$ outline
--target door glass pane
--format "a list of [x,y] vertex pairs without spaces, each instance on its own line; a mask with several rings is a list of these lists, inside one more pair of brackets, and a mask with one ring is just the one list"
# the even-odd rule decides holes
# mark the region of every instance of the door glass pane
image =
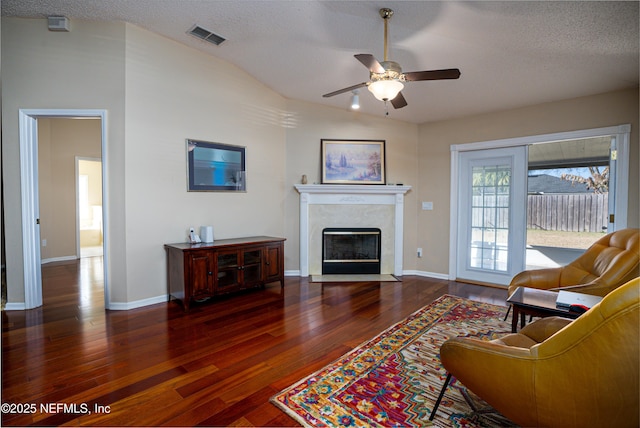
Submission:
[[217,263],[219,269],[222,269],[230,267],[237,267],[238,265],[238,257],[237,253],[231,253],[227,254],[222,254],[218,255],[218,259]]
[[218,254],[217,259],[218,279],[217,286],[219,291],[227,287],[235,287],[238,283],[238,253],[233,252],[231,253],[222,253]]
[[510,204],[509,206],[511,169],[509,165],[496,165],[492,166],[477,166],[472,168],[472,198],[471,205],[472,220],[470,248],[469,267],[479,269],[505,272],[508,267],[508,247]]
[[238,283],[238,272],[237,268],[228,268],[224,269],[218,269],[218,280],[217,285],[219,290],[220,290],[226,287],[232,286],[236,286]]
[[261,265],[257,264],[245,266],[243,272],[245,285],[248,286],[253,283],[258,282],[262,279],[261,270]]
[[253,251],[248,251],[244,252],[244,264],[245,266],[251,264],[260,264],[261,262],[261,250],[251,250]]

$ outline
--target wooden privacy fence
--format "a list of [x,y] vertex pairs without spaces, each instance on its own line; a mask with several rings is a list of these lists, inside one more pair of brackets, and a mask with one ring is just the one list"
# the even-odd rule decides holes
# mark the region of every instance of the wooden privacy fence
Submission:
[[576,232],[603,232],[608,224],[608,194],[558,194],[556,195],[528,195],[527,224],[527,229],[535,229]]

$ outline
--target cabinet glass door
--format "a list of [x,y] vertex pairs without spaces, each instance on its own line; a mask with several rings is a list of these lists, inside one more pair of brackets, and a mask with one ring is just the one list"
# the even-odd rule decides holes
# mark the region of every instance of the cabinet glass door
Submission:
[[227,287],[237,286],[238,282],[239,263],[237,251],[230,253],[224,253],[218,254],[217,261],[217,283],[218,289],[223,289]]
[[254,250],[243,251],[243,282],[245,286],[251,286],[261,281],[262,279],[262,249],[254,249]]

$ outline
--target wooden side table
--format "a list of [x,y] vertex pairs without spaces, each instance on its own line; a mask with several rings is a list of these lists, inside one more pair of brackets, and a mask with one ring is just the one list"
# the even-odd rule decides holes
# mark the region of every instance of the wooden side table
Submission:
[[520,328],[524,327],[526,315],[540,317],[559,316],[573,319],[577,318],[582,314],[574,312],[571,312],[567,309],[557,308],[555,303],[559,292],[523,287],[519,287],[507,298],[507,303],[511,304],[513,308],[512,328],[512,332],[516,333],[517,329],[518,317],[520,317]]

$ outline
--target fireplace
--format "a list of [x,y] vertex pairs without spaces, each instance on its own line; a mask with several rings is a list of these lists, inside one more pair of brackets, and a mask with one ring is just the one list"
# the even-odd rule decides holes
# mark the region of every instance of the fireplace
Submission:
[[381,230],[377,228],[325,228],[322,232],[322,274],[380,274],[381,248]]
[[412,186],[369,185],[298,184],[294,186],[300,194],[300,229],[299,238],[300,276],[318,275],[322,273],[322,232],[324,228],[335,227],[357,227],[380,228],[381,232],[380,274],[403,275],[403,220],[404,196]]

